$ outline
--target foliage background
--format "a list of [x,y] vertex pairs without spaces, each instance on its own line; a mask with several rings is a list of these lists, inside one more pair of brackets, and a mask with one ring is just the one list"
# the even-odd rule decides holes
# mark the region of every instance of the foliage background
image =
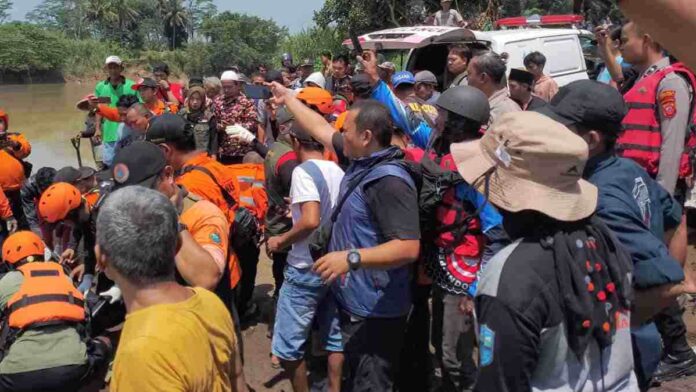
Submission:
[[[319,53],[327,50],[336,53],[343,50],[341,43],[351,28],[359,34],[379,29],[421,23],[440,8],[439,0],[327,0],[314,17],[315,26],[293,34],[272,20],[231,12],[218,12],[212,0],[45,0],[26,16],[27,22],[7,22],[12,0],[0,0],[0,80],[17,79],[28,80],[45,73],[56,73],[69,79],[101,77],[104,58],[115,53],[125,59],[131,74],[148,73],[153,62],[166,61],[176,76],[216,74],[235,64],[249,74],[261,62],[271,67],[279,66],[280,53],[291,52],[297,64],[304,58],[314,59],[318,66]],[[591,23],[598,23],[608,17],[619,21],[620,15],[612,0],[454,0],[453,6],[476,28],[490,28],[493,19],[505,16],[562,13],[580,10]]]

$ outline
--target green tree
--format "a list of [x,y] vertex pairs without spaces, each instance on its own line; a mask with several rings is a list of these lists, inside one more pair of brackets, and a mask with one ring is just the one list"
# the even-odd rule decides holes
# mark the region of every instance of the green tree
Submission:
[[61,31],[70,37],[79,38],[83,38],[82,17],[82,4],[83,0],[45,0],[26,15],[26,20],[44,27]]
[[328,51],[332,53],[338,53],[345,49],[342,48],[343,36],[335,27],[320,28],[313,27],[287,37],[286,37],[281,46],[283,52],[288,52],[293,54],[294,58],[299,59],[309,58],[318,61],[321,52]]
[[233,64],[238,65],[247,70],[251,70],[257,64],[267,62],[271,54],[277,53],[283,38],[287,36],[287,29],[279,26],[274,21],[253,16],[228,12],[224,12],[206,20],[203,24],[201,32],[209,41],[210,56],[209,61],[213,70],[218,73]]
[[65,45],[63,36],[31,24],[16,22],[0,25],[0,45],[4,48],[0,53],[0,73],[25,73],[30,75],[38,71],[56,70],[62,67],[65,57]]
[[161,9],[161,13],[164,21],[164,34],[168,37],[170,45],[170,49],[173,50],[180,46],[189,37],[187,32],[190,21],[188,12],[181,0],[159,0],[159,4]]
[[204,21],[205,20],[214,16],[217,12],[217,8],[212,0],[187,0],[187,6],[186,6],[189,16],[189,30],[188,32],[190,40],[194,38],[197,31],[201,28]]
[[0,23],[5,23],[10,17],[10,12],[13,7],[13,2],[10,0],[0,0]]

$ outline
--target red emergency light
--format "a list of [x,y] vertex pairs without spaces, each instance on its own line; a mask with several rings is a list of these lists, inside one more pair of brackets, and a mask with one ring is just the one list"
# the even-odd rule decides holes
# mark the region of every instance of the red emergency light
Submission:
[[569,15],[545,15],[543,16],[535,15],[527,17],[522,16],[499,19],[496,23],[496,27],[516,27],[537,26],[560,25],[572,25],[582,23],[585,18],[581,15],[567,14]]

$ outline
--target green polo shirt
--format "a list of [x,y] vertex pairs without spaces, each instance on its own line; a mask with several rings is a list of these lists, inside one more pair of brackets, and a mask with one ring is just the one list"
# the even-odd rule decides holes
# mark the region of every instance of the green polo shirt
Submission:
[[[0,364],[0,374],[8,374],[21,373],[69,365],[82,365],[87,363],[87,356],[86,347],[75,327],[64,325],[57,325],[34,330],[30,329],[21,334],[11,346]],[[23,274],[18,271],[13,271],[4,275],[0,281],[0,309],[5,310],[10,299],[20,288],[24,280]]]
[[[132,90],[134,83],[132,80],[124,78],[124,82],[119,84],[114,88],[111,84],[108,79],[105,80],[98,83],[95,88],[95,95],[98,97],[111,97],[111,107],[115,107],[120,97],[124,95],[137,95],[137,92]],[[115,122],[104,120],[102,127],[102,138],[104,142],[118,142],[117,131],[119,124]]]

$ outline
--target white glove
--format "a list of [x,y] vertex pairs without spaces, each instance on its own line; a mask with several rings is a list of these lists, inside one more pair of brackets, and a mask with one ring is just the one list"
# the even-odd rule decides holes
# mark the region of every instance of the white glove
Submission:
[[120,289],[117,285],[113,285],[110,289],[99,294],[100,297],[106,297],[110,298],[109,303],[113,304],[121,300],[122,294],[121,290]]
[[229,136],[245,143],[250,144],[256,139],[256,136],[251,132],[245,128],[240,125],[233,125],[227,127],[225,131]]

